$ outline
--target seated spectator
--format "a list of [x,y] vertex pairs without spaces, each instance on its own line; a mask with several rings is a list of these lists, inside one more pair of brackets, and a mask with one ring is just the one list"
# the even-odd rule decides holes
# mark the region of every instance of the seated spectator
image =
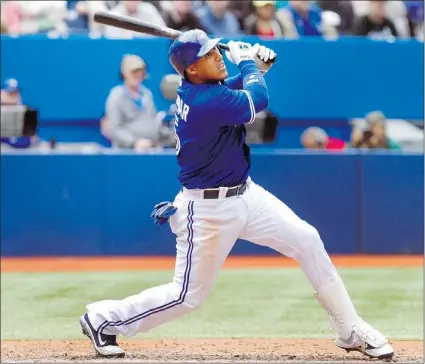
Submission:
[[255,11],[255,7],[253,5],[253,1],[230,1],[229,8],[230,11],[234,14],[238,21],[241,29],[245,28],[244,27],[245,20],[251,15],[256,12]]
[[355,128],[353,129],[351,139],[351,146],[354,148],[381,149],[393,149],[397,150],[401,149],[400,145],[396,142],[387,136],[386,126],[386,118],[382,112],[378,111],[374,111],[367,114],[365,119],[367,126],[366,130],[362,130]]
[[205,32],[212,36],[240,35],[241,31],[239,23],[236,17],[229,9],[229,1],[218,1],[206,0],[204,6],[198,9],[196,13],[199,18]]
[[321,128],[317,127],[309,127],[302,133],[301,138],[301,142],[305,149],[315,149],[336,150],[334,151],[340,150],[344,150],[346,147],[346,143],[342,140],[337,138],[329,137],[325,131]]
[[68,28],[68,32],[85,32],[89,31],[94,32],[101,32],[104,26],[100,24],[93,21],[93,17],[96,11],[104,11],[108,10],[108,4],[104,1],[90,1],[72,0],[68,0],[67,3],[68,11],[66,21]]
[[[146,21],[153,25],[160,26],[164,26],[166,25],[164,21],[156,7],[150,3],[142,1],[136,0],[122,0],[111,12],[118,15],[122,15],[134,17],[144,21]],[[147,37],[148,35],[141,33],[131,31],[110,26],[106,26],[104,29],[104,33],[105,37],[112,38],[124,38],[143,37]]]
[[275,12],[276,10],[275,5],[276,1],[263,1],[255,0],[251,3],[255,6],[255,13],[250,15],[246,20],[244,24],[244,29],[247,34],[253,34],[258,35],[262,37],[267,37],[274,38],[283,36],[283,29],[281,23],[276,19]]
[[[389,1],[385,1],[385,15],[394,25],[397,31],[399,37],[403,37],[406,38],[410,36],[409,31],[409,26],[406,6],[404,1],[400,0],[393,0]],[[352,1],[354,11],[355,19],[362,18],[370,12],[371,4],[373,0],[369,1]]]
[[164,10],[163,15],[164,20],[168,27],[178,30],[183,31],[194,29],[199,29],[204,30],[198,17],[193,11],[191,2],[183,0],[177,0],[172,2],[172,7],[168,9]]
[[67,0],[67,7],[68,11],[67,13],[66,22],[68,27],[68,31],[71,32],[88,30],[89,25],[88,24],[89,20],[88,19],[86,5],[86,1],[72,0]]
[[1,105],[20,105],[22,104],[20,87],[17,80],[12,78],[6,80],[1,90]]
[[424,2],[415,0],[414,1],[408,0],[404,1],[406,7],[408,20],[409,32],[411,36],[421,41],[424,41]]
[[8,33],[7,28],[6,18],[5,13],[5,2],[3,1],[1,2],[0,3],[0,12],[1,30],[1,34]]
[[386,14],[388,18],[392,21],[398,33],[398,37],[407,38],[411,37],[409,29],[409,22],[405,3],[401,0],[392,0],[390,1],[386,1]]
[[[23,105],[22,101],[21,92],[17,79],[7,79],[4,84],[1,90],[1,103],[2,107],[6,106]],[[12,148],[27,148],[32,146],[36,144],[39,138],[36,137],[22,136],[20,137],[1,137],[0,140],[2,147],[6,146]]]
[[106,110],[105,117],[102,123],[102,133],[108,137],[111,141],[113,146],[119,148],[128,148],[140,151],[146,150],[154,147],[158,147],[159,133],[161,123],[158,119],[157,113],[151,91],[141,84],[146,78],[146,66],[144,61],[137,55],[124,55],[121,65],[121,72],[124,83],[115,87],[111,90],[106,103]]
[[307,36],[322,36],[328,38],[334,38],[338,36],[336,25],[324,18],[322,10],[311,1],[307,0],[291,0],[287,6],[277,11],[276,16],[282,25],[284,30],[284,36],[291,39]]
[[6,23],[9,33],[14,34],[30,34],[47,32],[52,31],[57,31],[62,32],[66,30],[66,26],[65,21],[67,9],[66,6],[66,1],[9,1],[4,4],[5,19],[7,19]]
[[352,1],[342,0],[317,0],[317,5],[324,11],[332,11],[339,15],[340,19],[340,24],[337,29],[340,35],[350,35],[353,33],[354,21],[355,18]]
[[355,35],[363,36],[367,36],[373,39],[390,40],[399,35],[394,24],[387,15],[386,4],[386,0],[371,0],[370,3],[367,14],[360,17],[356,20],[354,32]]

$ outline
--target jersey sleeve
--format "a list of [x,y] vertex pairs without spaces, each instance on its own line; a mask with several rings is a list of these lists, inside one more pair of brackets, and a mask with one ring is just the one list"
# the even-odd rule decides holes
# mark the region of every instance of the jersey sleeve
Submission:
[[243,80],[241,74],[238,74],[238,75],[231,77],[227,78],[223,83],[225,86],[233,90],[239,90],[243,88]]
[[219,91],[215,93],[214,102],[210,104],[209,113],[210,118],[214,118],[214,124],[217,124],[221,126],[232,125],[238,125],[248,123],[248,124],[253,122],[255,118],[256,110],[249,92],[245,90],[232,90],[226,87],[222,87]]
[[269,99],[267,88],[263,77],[259,72],[254,62],[245,61],[246,65],[242,65],[241,75],[243,90],[233,90],[223,85],[216,85],[211,88],[210,101],[208,104],[208,112],[209,118],[214,118],[214,123],[222,126],[231,125],[237,125],[253,123],[257,113],[267,108]]

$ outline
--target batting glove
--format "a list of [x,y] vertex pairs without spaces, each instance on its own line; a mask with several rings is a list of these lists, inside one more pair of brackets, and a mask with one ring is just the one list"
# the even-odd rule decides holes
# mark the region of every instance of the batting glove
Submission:
[[231,62],[237,65],[241,62],[245,60],[254,60],[255,55],[253,54],[252,47],[249,43],[230,41],[227,44],[229,48],[229,50],[225,52],[227,59]]
[[158,204],[154,206],[154,209],[151,214],[151,218],[152,218],[155,224],[162,225],[168,222],[169,217],[170,217],[176,213],[177,209],[171,202],[167,201]]
[[255,58],[256,64],[261,74],[263,74],[267,73],[274,63],[275,58],[276,59],[277,55],[274,51],[269,48],[268,48],[257,43],[252,48],[255,55]]
[[271,49],[256,43],[252,48],[252,53],[253,51],[254,56],[256,56],[262,61],[265,63],[269,61],[271,61],[277,57],[276,53]]

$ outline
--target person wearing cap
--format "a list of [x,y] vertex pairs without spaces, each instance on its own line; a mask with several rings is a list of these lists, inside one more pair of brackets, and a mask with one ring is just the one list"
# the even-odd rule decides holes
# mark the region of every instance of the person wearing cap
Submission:
[[255,8],[255,14],[251,14],[246,20],[244,24],[244,29],[247,34],[258,35],[264,37],[269,37],[274,38],[283,36],[283,28],[280,22],[276,18],[275,14],[276,10],[276,1],[268,0],[269,1],[254,0],[252,3]]
[[144,150],[158,146],[159,130],[161,124],[157,117],[157,112],[151,91],[142,84],[146,77],[146,65],[142,58],[133,54],[128,54],[123,57],[121,64],[121,75],[123,80],[122,84],[115,87],[110,91],[106,104],[106,109],[103,129],[111,140],[113,146],[119,148],[128,148],[138,150]]
[[387,132],[386,125],[387,127],[386,119],[385,115],[380,111],[373,111],[366,115],[365,119],[367,126],[366,130],[354,129],[353,128],[351,142],[352,147],[357,148],[382,149],[387,149],[398,150],[402,147],[396,142],[387,136]]
[[20,89],[18,82],[16,79],[11,78],[6,80],[1,90],[1,105],[19,105],[22,103]]
[[[1,105],[5,107],[10,106],[18,105],[22,105],[21,90],[18,82],[15,78],[10,78],[5,81],[2,87],[1,92]],[[0,142],[3,146],[5,145],[9,146],[13,148],[27,148],[31,146],[36,143],[38,139],[37,137],[22,136],[20,137],[1,137]]]

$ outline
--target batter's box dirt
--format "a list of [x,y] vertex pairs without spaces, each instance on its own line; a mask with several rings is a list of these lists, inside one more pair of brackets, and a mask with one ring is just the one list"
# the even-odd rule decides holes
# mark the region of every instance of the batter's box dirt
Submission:
[[[94,356],[91,344],[88,340],[64,341],[1,341],[1,363],[24,362],[52,362],[56,363],[63,362],[73,363],[82,362],[114,362],[138,363],[167,362],[209,362],[224,363],[273,362],[277,363],[288,362],[292,363],[301,362],[353,362],[362,364],[379,362],[379,360],[371,360],[358,353],[349,353],[337,348],[331,340],[258,339],[198,339],[176,340],[172,339],[156,340],[134,339],[130,340],[122,340],[121,345],[127,352],[126,359],[112,360],[99,359]],[[410,363],[423,363],[423,341],[397,341],[392,343],[396,353],[391,362]]]

